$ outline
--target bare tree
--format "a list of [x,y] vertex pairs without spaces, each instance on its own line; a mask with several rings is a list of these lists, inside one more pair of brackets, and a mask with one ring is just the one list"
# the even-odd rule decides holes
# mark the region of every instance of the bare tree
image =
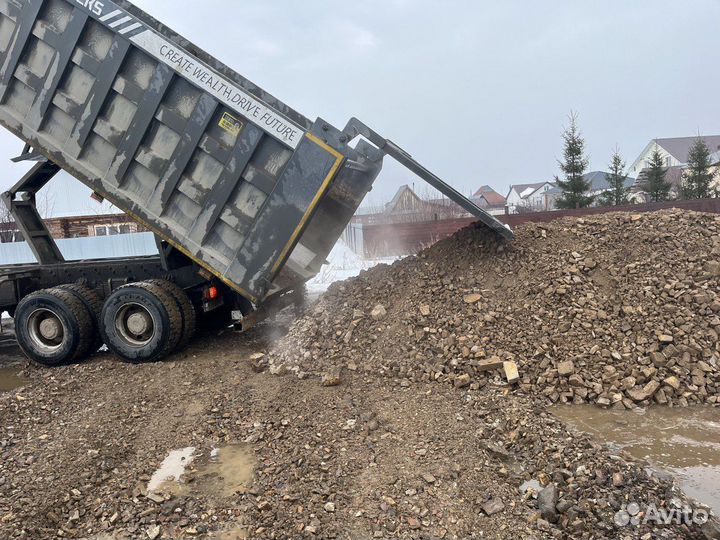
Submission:
[[36,194],[36,207],[42,219],[48,219],[52,217],[55,209],[55,197],[53,193],[46,189],[44,189]]
[[4,243],[13,242],[15,239],[15,231],[16,229],[14,219],[9,210],[5,206],[4,204],[0,203],[0,243]]
[[[21,241],[22,237],[19,233],[15,220],[10,211],[4,204],[0,202],[0,243],[8,243]],[[53,193],[47,190],[41,190],[36,196],[36,207],[42,219],[51,218],[54,212],[55,202],[55,197]]]

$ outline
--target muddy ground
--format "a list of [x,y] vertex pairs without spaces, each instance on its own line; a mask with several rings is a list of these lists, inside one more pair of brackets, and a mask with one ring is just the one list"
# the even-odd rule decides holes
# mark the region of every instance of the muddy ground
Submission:
[[[49,370],[24,364],[22,386],[0,394],[0,538],[441,538],[642,538],[720,538],[720,529],[705,507],[685,497],[674,478],[616,446],[608,447],[574,430],[550,413],[558,404],[591,405],[626,415],[647,407],[703,407],[718,419],[720,388],[720,216],[668,211],[648,215],[618,214],[521,227],[513,244],[500,244],[480,228],[470,227],[414,257],[369,270],[352,280],[335,285],[289,329],[289,317],[242,334],[229,331],[197,337],[189,349],[155,365],[128,365],[101,354],[84,363]],[[0,352],[11,365],[17,357]]]
[[[615,537],[623,531],[630,537],[704,537],[698,526],[640,527],[622,531],[613,520],[629,501],[680,505],[682,499],[666,477],[651,475],[628,455],[612,456],[587,437],[573,434],[542,407],[505,389],[458,390],[434,384],[408,386],[382,378],[348,372],[339,386],[325,387],[317,381],[254,372],[251,355],[265,350],[283,329],[265,325],[244,336],[232,332],[201,337],[188,351],[158,365],[127,365],[102,354],[85,363],[51,370],[27,366],[28,385],[0,396],[0,536],[11,538],[67,538],[289,537],[531,538],[548,537],[582,538]],[[149,480],[170,451],[194,446],[196,458],[181,478],[181,490],[167,485],[157,493],[146,491]],[[240,448],[253,469],[249,483],[238,482],[232,467],[207,475],[211,452],[219,448]],[[543,484],[559,486],[551,512],[535,499]]]

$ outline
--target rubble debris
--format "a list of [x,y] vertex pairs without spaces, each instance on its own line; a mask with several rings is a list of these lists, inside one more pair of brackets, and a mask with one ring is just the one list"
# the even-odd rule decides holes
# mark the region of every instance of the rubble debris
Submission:
[[503,363],[504,372],[506,379],[509,384],[513,384],[519,381],[520,377],[519,376],[518,368],[516,363],[511,361],[507,361]]
[[[634,219],[630,214],[612,213],[579,219],[565,218],[541,226],[530,223],[518,229],[515,242],[505,245],[481,228],[469,227],[417,255],[388,266],[379,266],[339,285],[333,285],[308,316],[294,323],[287,338],[271,352],[269,362],[285,363],[296,373],[320,375],[338,358],[349,358],[360,367],[359,371],[413,383],[424,382],[449,383],[459,388],[480,388],[493,382],[496,370],[502,372],[506,361],[514,361],[519,371],[517,390],[552,402],[593,403],[603,407],[630,408],[655,404],[681,406],[718,403],[720,387],[720,276],[708,271],[707,244],[720,246],[720,216],[677,210],[663,210]],[[355,319],[352,312],[377,305],[373,319]],[[355,324],[351,341],[341,339],[350,325]],[[391,322],[383,327],[373,322],[380,319]],[[457,301],[457,290],[464,291],[462,303]]]
[[[144,537],[150,531],[161,537],[341,538],[345,537],[530,538],[652,537],[658,529],[644,523],[630,530],[613,521],[625,501],[662,507],[688,500],[674,488],[671,476],[649,475],[644,464],[572,430],[547,411],[548,402],[591,403],[622,409],[655,404],[717,403],[719,304],[716,279],[707,276],[702,246],[720,233],[715,217],[669,211],[633,222],[624,214],[522,227],[516,245],[502,246],[471,227],[419,255],[334,286],[268,353],[278,327],[260,325],[241,336],[228,332],[191,346],[192,361],[142,365],[119,364],[100,354],[92,363],[29,371],[23,400],[0,394],[0,486],[0,533],[9,538],[88,537]],[[220,446],[236,444],[254,455],[251,487],[240,493],[205,492],[199,468]],[[197,458],[174,485],[179,491],[146,501],[145,487],[168,450],[196,446]],[[699,524],[664,526],[667,538],[702,538]],[[342,387],[327,389],[318,381],[342,369]],[[519,371],[517,383],[508,386],[505,367],[513,362]],[[482,298],[470,305],[461,296],[482,289]],[[557,366],[572,360],[572,372],[561,376]],[[369,315],[380,304],[386,312],[381,321]],[[673,335],[673,342],[662,344],[657,335]],[[644,399],[638,403],[629,396],[639,391]],[[533,479],[536,489],[518,489]],[[297,377],[271,375],[287,371]]]

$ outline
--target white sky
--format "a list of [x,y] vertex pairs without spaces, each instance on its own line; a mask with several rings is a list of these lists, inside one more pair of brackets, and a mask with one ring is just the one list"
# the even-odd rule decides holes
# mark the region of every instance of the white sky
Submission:
[[[363,2],[273,0],[206,0],[197,3],[172,0],[136,0],[139,6],[311,119],[321,116],[340,128],[354,115],[408,150],[425,165],[466,194],[487,183],[504,194],[510,184],[553,179],[561,151],[560,133],[571,109],[578,112],[591,160],[591,170],[604,169],[616,144],[630,164],[651,138],[720,133],[720,112],[717,95],[720,84],[720,69],[718,65],[720,0],[556,1],[367,0]],[[60,180],[55,187],[55,214],[94,208],[77,182]],[[402,183],[423,185],[401,168],[388,165],[367,202],[374,205],[389,199]],[[22,144],[4,131],[0,135],[0,155],[9,158],[18,153]],[[1,188],[12,184],[22,168],[0,161]]]

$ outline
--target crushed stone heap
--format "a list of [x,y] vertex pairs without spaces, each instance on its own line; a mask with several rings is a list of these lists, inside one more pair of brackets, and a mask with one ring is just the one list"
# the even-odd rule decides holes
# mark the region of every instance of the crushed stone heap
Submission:
[[405,386],[417,381],[432,381],[477,389],[489,384],[507,384],[503,362],[514,362],[519,370],[518,389],[553,402],[594,403],[604,407],[629,408],[657,403],[678,406],[717,402],[720,377],[718,333],[720,329],[720,216],[677,210],[643,214],[613,213],[581,219],[565,218],[546,224],[528,224],[518,229],[516,242],[504,243],[473,225],[413,257],[363,272],[359,277],[332,286],[307,315],[295,322],[287,337],[263,360],[273,373],[295,372],[299,377],[322,376],[331,381],[344,369],[398,378]]

